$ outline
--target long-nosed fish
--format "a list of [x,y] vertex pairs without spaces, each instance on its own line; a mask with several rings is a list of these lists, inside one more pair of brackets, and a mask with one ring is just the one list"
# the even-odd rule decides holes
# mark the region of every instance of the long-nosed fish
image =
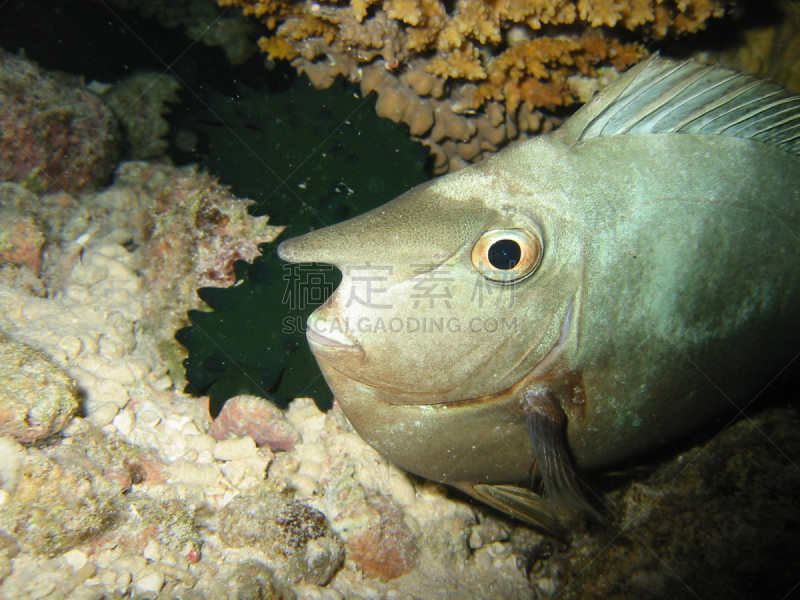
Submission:
[[409,472],[455,486],[502,511],[554,532],[569,516],[594,509],[584,500],[576,473],[608,469],[675,440],[726,409],[746,406],[766,382],[800,352],[800,97],[775,84],[716,66],[653,57],[625,73],[552,133],[526,141],[476,165],[419,186],[383,206],[351,220],[282,242],[278,254],[287,261],[331,263],[344,273],[340,286],[308,319],[307,338],[334,396],[358,433],[383,455]]

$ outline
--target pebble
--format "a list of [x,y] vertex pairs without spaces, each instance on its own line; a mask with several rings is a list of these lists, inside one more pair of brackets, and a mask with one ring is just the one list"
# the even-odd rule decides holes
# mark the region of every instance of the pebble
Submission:
[[[124,386],[117,382],[106,379],[97,378],[94,383],[84,387],[89,391],[91,396],[112,402],[117,405],[120,409],[125,407],[128,403],[130,399],[128,392]],[[82,380],[80,383],[84,383]]]
[[143,554],[144,558],[150,561],[159,561],[162,557],[161,546],[157,540],[151,540],[144,549]]
[[67,335],[60,340],[59,344],[60,348],[64,351],[69,359],[73,360],[79,356],[83,348],[83,344],[80,338],[74,335]]
[[90,414],[88,415],[88,419],[97,426],[101,428],[112,423],[119,412],[119,407],[112,402],[105,402],[95,408],[93,407]]
[[23,460],[27,454],[27,450],[15,438],[10,435],[0,436],[0,463],[0,486],[6,490],[11,490],[16,486],[18,471]]
[[35,584],[32,588],[28,588],[27,593],[27,597],[31,600],[37,600],[51,596],[56,589],[57,585],[54,581],[49,580],[47,581],[42,581]]
[[141,570],[136,576],[134,583],[134,587],[144,592],[158,593],[164,585],[165,577],[158,569],[152,566],[148,566]]
[[82,569],[81,568],[88,563],[88,556],[82,551],[78,549],[73,549],[66,552],[62,557],[62,558],[67,565],[76,570]]
[[112,422],[121,435],[126,436],[130,435],[134,428],[136,421],[136,419],[133,411],[126,407],[115,416]]
[[226,461],[249,458],[255,455],[257,450],[256,444],[252,437],[247,436],[223,440],[218,442],[213,449],[213,455],[217,460]]

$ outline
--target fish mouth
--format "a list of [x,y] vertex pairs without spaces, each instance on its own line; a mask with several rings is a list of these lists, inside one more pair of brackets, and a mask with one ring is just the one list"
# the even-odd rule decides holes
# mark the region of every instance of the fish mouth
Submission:
[[360,345],[351,340],[340,328],[335,328],[332,323],[329,323],[317,317],[313,314],[308,318],[306,336],[309,343],[312,347],[325,350],[340,349],[360,349]]
[[[326,367],[344,379],[357,382],[382,394],[389,394],[385,401],[394,405],[423,407],[430,410],[491,401],[502,398],[537,380],[547,377],[553,369],[558,368],[559,360],[574,336],[579,335],[578,316],[579,311],[577,299],[573,296],[561,318],[561,332],[545,355],[516,381],[505,388],[479,397],[453,398],[458,387],[434,393],[426,392],[411,392],[406,389],[388,387],[384,382],[367,380],[362,372],[355,378],[352,369],[342,369],[335,358],[342,352],[360,352],[363,358],[364,351],[361,345],[351,340],[340,330],[330,331],[330,322],[314,319],[313,313],[308,321],[307,338],[316,357],[324,362]],[[441,398],[438,402],[432,399],[436,397]],[[324,330],[324,334],[319,331],[320,327]],[[522,359],[517,367],[525,360]]]
[[340,341],[324,335],[309,327],[306,333],[307,340],[314,345],[323,346],[327,348],[353,348],[357,346],[355,344],[343,343]]

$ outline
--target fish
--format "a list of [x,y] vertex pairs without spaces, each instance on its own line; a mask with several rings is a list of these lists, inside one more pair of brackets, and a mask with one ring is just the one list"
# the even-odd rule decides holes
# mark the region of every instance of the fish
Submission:
[[532,138],[467,168],[424,183],[380,207],[355,218],[284,241],[277,250],[283,261],[329,263],[343,272],[340,285],[307,320],[306,338],[334,397],[358,434],[388,460],[418,476],[453,486],[492,507],[557,536],[578,519],[604,516],[584,482],[585,476],[636,462],[730,410],[741,412],[800,350],[800,97],[778,85],[717,66],[667,59],[655,54],[623,74],[551,133]]

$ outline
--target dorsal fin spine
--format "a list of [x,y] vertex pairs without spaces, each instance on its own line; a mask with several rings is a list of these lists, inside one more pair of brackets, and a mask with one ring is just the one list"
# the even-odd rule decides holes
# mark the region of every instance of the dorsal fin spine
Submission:
[[[674,87],[638,111],[637,115],[633,117],[632,122],[627,128],[623,128],[620,133],[622,134],[626,133],[654,112],[658,108],[662,106],[668,106],[672,100],[697,80],[706,75],[711,70],[708,68],[699,70],[684,81]],[[676,109],[673,107],[660,117],[653,123],[653,128],[660,121]]]
[[799,156],[796,127],[800,127],[800,96],[773,83],[717,66],[710,66],[691,61],[668,61],[655,55],[612,84],[571,119],[562,139],[571,144],[581,144],[591,139],[615,136],[677,133],[734,138],[758,141]]

